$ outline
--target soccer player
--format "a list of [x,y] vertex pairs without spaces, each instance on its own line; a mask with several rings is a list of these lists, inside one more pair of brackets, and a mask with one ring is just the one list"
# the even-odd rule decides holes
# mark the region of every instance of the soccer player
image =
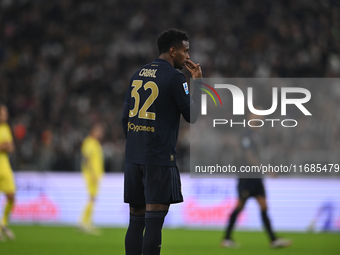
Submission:
[[[252,177],[255,178],[239,178],[238,187],[238,196],[239,196],[236,207],[232,213],[225,233],[225,237],[221,244],[222,247],[237,247],[238,245],[232,240],[231,235],[237,217],[242,210],[248,198],[254,197],[258,203],[260,208],[261,216],[264,227],[270,238],[270,244],[272,248],[286,247],[291,245],[291,241],[279,238],[277,238],[272,229],[270,221],[267,212],[267,205],[265,191],[261,176],[255,173]],[[243,150],[243,159],[242,165],[254,166],[255,165],[260,165],[259,159],[260,155],[261,140],[259,135],[256,131],[259,129],[255,127],[251,127],[246,129],[246,130],[241,138],[241,146]],[[248,112],[247,118],[248,120],[253,119],[261,119],[263,116],[258,116]]]
[[104,167],[102,147],[100,142],[103,137],[104,133],[104,129],[101,123],[97,123],[91,127],[90,133],[84,140],[81,147],[82,159],[82,167],[81,165],[82,172],[86,185],[89,199],[84,209],[82,216],[80,230],[85,233],[97,235],[99,234],[99,231],[93,227],[92,222],[92,216],[94,208],[94,204],[98,194],[99,186],[102,177],[104,172]]
[[124,176],[124,202],[130,204],[130,220],[125,240],[125,249],[127,255],[141,254],[146,255],[159,255],[161,247],[161,232],[165,217],[169,209],[170,204],[183,202],[179,172],[176,163],[176,146],[179,128],[180,117],[181,113],[187,122],[193,123],[197,120],[200,95],[198,90],[190,96],[187,83],[184,75],[176,69],[181,69],[185,66],[190,72],[193,79],[203,78],[200,66],[189,60],[189,43],[186,33],[175,29],[169,29],[160,35],[157,42],[159,53],[159,58],[141,68],[133,75],[125,98],[122,121],[126,139],[126,146]]
[[15,193],[16,189],[12,170],[8,156],[8,154],[14,152],[15,148],[11,131],[9,126],[7,123],[9,115],[6,105],[0,102],[0,192],[4,192],[7,200],[3,211],[3,215],[2,219],[0,223],[0,241],[5,240],[6,236],[9,240],[13,240],[15,237],[14,233],[8,228],[8,222],[10,214],[14,206],[15,200]]

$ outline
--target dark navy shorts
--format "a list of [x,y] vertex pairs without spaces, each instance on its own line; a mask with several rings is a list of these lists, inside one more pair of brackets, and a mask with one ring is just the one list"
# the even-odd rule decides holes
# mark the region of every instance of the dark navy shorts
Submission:
[[177,167],[169,166],[150,166],[127,163],[125,163],[124,174],[124,202],[126,203],[139,205],[140,204],[166,204],[166,205],[183,202],[183,198],[181,190],[181,184],[179,172]]
[[240,178],[239,181],[238,185],[238,189],[239,199],[244,200],[245,200],[250,197],[254,197],[261,196],[265,197],[265,192],[263,183],[262,179],[258,178],[250,178],[248,179],[244,178]]

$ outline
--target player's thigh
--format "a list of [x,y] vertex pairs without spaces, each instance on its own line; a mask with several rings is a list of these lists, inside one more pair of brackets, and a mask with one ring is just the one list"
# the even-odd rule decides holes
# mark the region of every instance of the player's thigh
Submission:
[[146,205],[144,204],[130,204],[130,214],[135,215],[145,215]]
[[129,203],[131,205],[137,205],[137,206],[145,204],[144,188],[143,179],[143,167],[145,166],[137,165],[138,164],[125,163],[124,170],[124,201],[125,203]]
[[168,211],[170,206],[169,204],[146,204],[146,210],[149,211]]
[[100,180],[94,181],[93,180],[90,175],[86,175],[86,173],[84,176],[87,192],[91,197],[96,197],[98,194],[99,190],[99,186]]
[[247,199],[242,200],[244,199],[238,199],[236,204],[236,208],[240,211],[243,209],[247,201]]
[[145,189],[144,191],[146,204],[158,204],[169,205],[175,203],[179,203],[183,201],[183,198],[181,190],[181,184],[179,172],[177,166],[146,166],[143,170],[144,177],[143,182]]
[[265,196],[261,195],[255,197],[262,211],[263,210],[267,210],[267,204]]
[[5,193],[6,194],[14,194],[16,190],[16,189],[13,172],[11,171],[1,171],[0,176],[0,191]]

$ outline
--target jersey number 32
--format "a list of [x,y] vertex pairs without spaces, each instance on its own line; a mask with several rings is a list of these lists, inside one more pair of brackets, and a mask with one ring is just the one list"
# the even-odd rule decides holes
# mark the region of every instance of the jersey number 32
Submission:
[[[134,80],[132,84],[133,90],[132,88],[131,94],[131,98],[132,96],[135,100],[134,108],[133,109],[129,111],[129,117],[133,117],[137,115],[138,113],[138,118],[151,120],[155,120],[156,118],[156,113],[151,112],[147,112],[147,111],[159,95],[159,92],[157,84],[151,81],[146,82],[143,87],[143,81],[141,80]],[[143,105],[139,110],[140,101],[139,88],[140,90],[142,86],[145,91],[151,88],[151,93],[149,97],[146,100]]]

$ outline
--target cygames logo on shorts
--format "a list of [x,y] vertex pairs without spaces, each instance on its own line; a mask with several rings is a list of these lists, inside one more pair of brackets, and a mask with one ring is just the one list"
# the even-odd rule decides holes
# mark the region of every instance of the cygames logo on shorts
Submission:
[[[213,127],[220,125],[230,125],[230,127],[236,126],[263,127],[266,123],[273,127],[279,123],[284,127],[295,127],[298,125],[298,121],[294,119],[269,118],[269,115],[279,112],[280,116],[287,116],[287,106],[290,105],[295,106],[294,111],[300,111],[305,116],[312,116],[311,112],[306,108],[305,104],[311,100],[311,93],[308,89],[300,87],[295,87],[275,86],[271,87],[271,98],[269,98],[261,95],[260,99],[267,102],[271,99],[271,106],[265,109],[261,107],[255,108],[254,99],[253,86],[242,86],[243,92],[238,85],[217,83],[212,86],[202,82],[199,83],[210,89],[216,95],[222,107],[222,102],[220,95],[226,95],[225,90],[232,98],[232,107],[222,111],[222,113],[232,113],[233,116],[243,116],[246,118],[238,122],[234,119],[218,118],[213,119]],[[201,95],[201,115],[207,115],[208,109],[207,111],[207,93],[213,100],[216,107],[217,105],[216,101],[211,92],[203,88],[199,88],[206,93]],[[248,111],[254,118],[250,119],[246,116]],[[217,114],[221,114],[221,111],[214,111],[214,118]],[[218,95],[216,89],[224,89]],[[248,107],[247,112],[244,106]]]

